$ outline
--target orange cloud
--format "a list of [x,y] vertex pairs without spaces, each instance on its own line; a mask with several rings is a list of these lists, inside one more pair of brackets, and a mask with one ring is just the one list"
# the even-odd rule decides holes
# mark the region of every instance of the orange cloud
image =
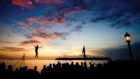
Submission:
[[0,51],[13,52],[17,52],[24,51],[28,51],[28,50],[24,48],[14,47],[0,47]]
[[41,42],[32,40],[30,41],[24,41],[19,44],[21,46],[31,46],[43,44]]
[[0,41],[0,44],[14,44],[16,42],[4,41]]
[[39,18],[30,17],[32,18],[28,18],[25,20],[32,21],[37,21],[38,19]]

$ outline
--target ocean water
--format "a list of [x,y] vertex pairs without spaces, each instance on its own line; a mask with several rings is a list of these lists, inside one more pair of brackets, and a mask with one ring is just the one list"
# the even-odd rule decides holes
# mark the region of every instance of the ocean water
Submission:
[[[83,62],[86,62],[89,67],[89,63],[96,64],[94,65],[99,64],[103,64],[109,62],[106,60],[85,60],[87,61],[83,60],[23,60],[25,61],[21,60],[0,60],[0,63],[5,62],[6,66],[11,65],[13,65],[14,69],[19,68],[20,68],[20,66],[28,66],[28,69],[33,69],[35,65],[36,67],[37,65],[37,70],[40,71],[42,70],[43,66],[44,65],[48,66],[50,64],[57,64],[58,62],[63,63],[67,63],[71,64],[69,63],[74,62],[74,65],[77,61],[80,65],[82,61]],[[22,62],[22,65],[21,64]]]

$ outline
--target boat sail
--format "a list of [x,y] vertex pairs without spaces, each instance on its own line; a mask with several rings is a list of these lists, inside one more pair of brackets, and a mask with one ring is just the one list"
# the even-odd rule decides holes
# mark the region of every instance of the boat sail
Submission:
[[85,44],[82,51],[83,57],[85,60],[86,58],[86,53]]

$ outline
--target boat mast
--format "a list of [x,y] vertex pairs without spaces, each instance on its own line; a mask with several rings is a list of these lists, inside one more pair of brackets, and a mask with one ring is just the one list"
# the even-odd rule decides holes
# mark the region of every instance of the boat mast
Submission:
[[86,57],[86,53],[85,44],[82,51],[83,56],[84,60]]

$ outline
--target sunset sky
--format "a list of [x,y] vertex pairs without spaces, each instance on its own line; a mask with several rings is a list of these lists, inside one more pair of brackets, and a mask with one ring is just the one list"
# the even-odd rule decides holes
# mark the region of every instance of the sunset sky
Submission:
[[132,43],[131,41],[133,53],[136,59],[140,59],[140,0],[0,0],[0,58],[18,58],[25,54],[27,58],[33,59],[35,54],[34,49],[34,45],[39,45],[44,47],[39,49],[39,58],[48,59],[53,59],[57,57],[65,56],[77,56],[81,55],[82,49],[85,44],[87,55],[96,56],[101,56],[110,57],[113,59],[129,59],[129,55],[126,42],[124,40],[124,35],[126,31],[132,35]]

